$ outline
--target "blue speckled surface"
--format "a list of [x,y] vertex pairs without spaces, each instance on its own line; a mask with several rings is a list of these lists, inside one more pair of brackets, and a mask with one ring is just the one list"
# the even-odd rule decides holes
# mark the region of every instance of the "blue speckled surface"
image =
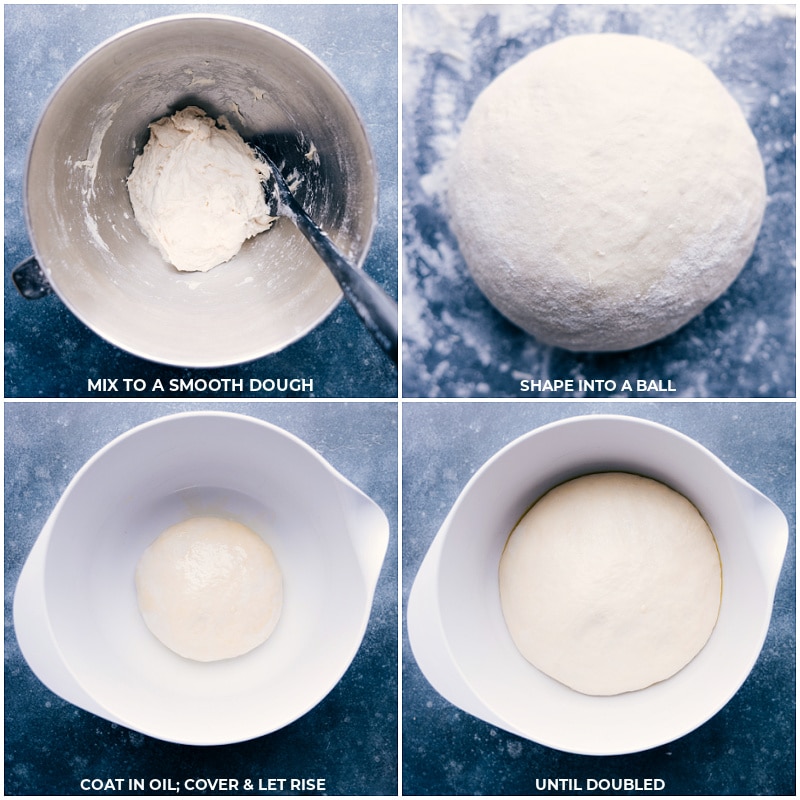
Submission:
[[615,413],[647,418],[673,427],[700,442],[780,507],[789,520],[791,539],[778,587],[770,629],[761,655],[743,687],[719,713],[694,732],[670,744],[634,755],[593,757],[563,753],[529,741],[482,722],[448,703],[430,686],[414,662],[404,629],[403,686],[403,792],[410,795],[537,795],[535,779],[574,778],[585,786],[587,778],[663,778],[666,795],[795,795],[795,409],[793,403],[581,403],[404,403],[403,412],[403,599],[405,609],[410,589],[426,551],[457,497],[474,472],[507,443],[534,428],[559,418],[594,413]]
[[[558,5],[410,5],[403,9],[403,287],[404,358],[403,389],[404,397],[519,397],[521,379],[614,379],[618,386],[591,396],[734,397],[793,397],[795,392],[795,7],[751,5]],[[635,33],[672,43],[706,62],[739,102],[756,136],[765,164],[769,197],[765,220],[752,257],[733,286],[703,313],[674,334],[649,346],[619,354],[576,354],[542,345],[507,321],[486,300],[468,274],[447,220],[442,169],[475,97],[494,77],[531,51],[563,36],[591,32]],[[623,379],[673,380],[674,394],[622,391]],[[583,396],[577,392],[543,391],[534,396]]]
[[[341,81],[362,116],[375,154],[380,183],[378,227],[364,269],[396,298],[397,294],[397,9],[394,5],[126,5],[25,5],[5,6],[5,396],[10,397],[88,397],[87,378],[144,378],[150,385],[155,377],[314,378],[314,393],[302,392],[303,397],[397,397],[397,373],[344,301],[323,324],[300,341],[281,352],[249,364],[212,371],[177,369],[154,364],[130,355],[106,343],[75,318],[55,295],[29,302],[20,297],[9,280],[11,269],[33,253],[24,222],[22,205],[24,170],[29,140],[46,101],[61,78],[90,49],[129,26],[164,15],[198,12],[221,13],[260,22],[290,36],[313,52]],[[243,396],[241,392],[219,392],[205,397]],[[185,392],[160,395],[167,397],[196,397]],[[284,396],[290,392],[273,392],[269,396]],[[123,391],[109,396],[127,396]]]
[[[5,795],[76,795],[97,793],[80,791],[81,778],[172,778],[177,782],[189,777],[272,778],[325,777],[327,794],[397,794],[397,412],[395,403],[333,403],[296,401],[287,403],[166,404],[158,403],[5,403],[5,711]],[[102,446],[139,423],[177,411],[209,408],[248,414],[277,424],[310,444],[340,472],[379,504],[391,522],[391,537],[365,638],[353,663],[333,691],[307,715],[280,731],[246,743],[202,748],[165,743],[131,731],[76,708],[50,692],[34,676],[20,654],[11,619],[11,601],[20,570],[44,522],[74,473]]]

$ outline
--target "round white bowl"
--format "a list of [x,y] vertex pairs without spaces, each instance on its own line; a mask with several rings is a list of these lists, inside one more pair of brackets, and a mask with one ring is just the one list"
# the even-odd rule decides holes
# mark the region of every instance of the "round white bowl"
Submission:
[[54,291],[77,317],[107,341],[133,354],[156,362],[189,367],[213,367],[244,362],[281,350],[321,323],[343,297],[338,284],[300,232],[283,217],[267,232],[248,240],[232,260],[205,273],[182,273],[164,261],[135,222],[126,184],[134,159],[147,140],[149,123],[187,106],[198,106],[217,119],[223,114],[245,139],[262,141],[280,166],[283,161],[301,177],[296,194],[311,216],[359,266],[364,262],[376,223],[378,182],[371,147],[359,114],[339,82],[313,54],[289,38],[262,25],[226,16],[190,14],[156,19],[121,32],[85,55],[60,83],[46,105],[32,137],[25,181],[25,214],[36,258]]
[[[22,653],[39,679],[61,697],[104,718],[160,739],[194,745],[224,744],[258,737],[291,723],[320,702],[338,682],[356,654],[364,635],[389,535],[388,521],[377,505],[346,480],[305,443],[277,427],[249,417],[225,413],[198,412],[163,417],[120,436],[97,453],[74,477],[53,511],[23,568],[14,599],[14,622]],[[180,657],[162,644],[148,630],[138,610],[133,572],[144,549],[168,526],[193,515],[220,515],[248,525],[270,544],[282,569],[285,605],[274,633],[265,643],[241,657],[204,664]]]
[[[512,442],[487,462],[467,484],[431,545],[413,585],[408,604],[407,623],[412,651],[424,675],[438,692],[455,705],[486,722],[536,742],[564,751],[595,755],[610,755],[641,751],[677,739],[708,720],[729,701],[747,677],[760,652],[769,626],[775,589],[788,541],[787,520],[776,506],[695,441],[665,426],[633,417],[590,415],[548,424]],[[706,646],[686,667],[669,679],[642,690],[609,697],[588,696],[568,688],[533,667],[517,650],[504,623],[499,597],[498,565],[507,537],[526,510],[551,487],[578,475],[607,470],[632,472],[658,479],[685,495],[701,511],[716,536],[722,562],[723,590],[719,620]]]

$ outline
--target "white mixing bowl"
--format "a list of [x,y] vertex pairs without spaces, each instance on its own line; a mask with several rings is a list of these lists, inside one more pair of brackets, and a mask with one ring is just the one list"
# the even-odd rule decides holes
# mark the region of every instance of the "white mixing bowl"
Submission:
[[[358,650],[366,628],[376,584],[388,542],[389,525],[382,511],[303,442],[273,425],[245,416],[224,413],[196,412],[160,418],[129,431],[100,450],[74,477],[53,511],[23,568],[14,599],[14,622],[22,653],[39,679],[61,697],[104,718],[162,740],[198,745],[222,744],[254,738],[288,725],[316,705],[338,682]],[[203,664],[177,656],[151,634],[138,611],[133,572],[143,551],[166,527],[193,515],[225,516],[249,526],[269,543],[281,567],[284,581],[284,607],[276,629],[268,641],[241,657]]]
[[[424,675],[442,696],[467,712],[505,730],[559,750],[592,755],[620,754],[648,749],[673,740],[693,730],[719,711],[743,684],[759,654],[770,622],[774,594],[788,539],[788,525],[781,511],[698,443],[672,429],[639,418],[595,415],[568,419],[541,427],[509,444],[482,467],[465,487],[430,547],[412,587],[406,618],[412,651]],[[551,487],[578,475],[607,470],[639,473],[664,482],[692,500],[715,533],[722,561],[723,591],[719,620],[706,646],[686,667],[669,679],[642,690],[609,697],[586,696],[559,683],[529,664],[515,647],[503,619],[498,588],[498,565],[507,537],[526,510]]]
[[296,194],[311,216],[359,266],[364,261],[375,228],[378,187],[372,152],[362,121],[342,86],[314,55],[282,34],[250,21],[215,15],[184,15],[157,19],[122,32],[95,48],[70,70],[47,103],[32,138],[25,181],[25,213],[36,258],[50,284],[70,310],[99,335],[124,350],[153,361],[186,367],[214,367],[248,361],[280,350],[319,324],[341,300],[340,287],[305,239],[287,219],[280,219],[271,230],[248,241],[231,261],[206,273],[181,273],[163,260],[136,224],[125,184],[135,157],[147,141],[148,123],[189,105],[199,106],[216,119],[223,114],[246,140],[263,137],[279,164],[285,159],[302,177]]

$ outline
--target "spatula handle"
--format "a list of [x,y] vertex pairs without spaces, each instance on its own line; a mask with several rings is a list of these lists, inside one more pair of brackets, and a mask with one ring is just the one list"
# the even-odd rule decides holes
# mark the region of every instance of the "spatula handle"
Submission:
[[254,147],[272,171],[279,204],[279,212],[290,219],[303,234],[336,278],[346,298],[373,337],[395,364],[398,359],[398,311],[396,302],[368,275],[354,266],[344,255],[325,232],[312,220],[294,196],[276,165],[260,147]]
[[348,261],[326,233],[319,228],[292,197],[290,203],[285,204],[292,214],[296,225],[329,268],[339,283],[345,297],[376,341],[396,364],[398,359],[398,311],[396,302],[366,273],[356,268]]

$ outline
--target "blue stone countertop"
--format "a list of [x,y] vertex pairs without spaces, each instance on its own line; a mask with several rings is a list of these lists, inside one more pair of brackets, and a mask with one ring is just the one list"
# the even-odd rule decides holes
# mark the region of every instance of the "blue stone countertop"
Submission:
[[[410,5],[403,8],[403,397],[676,397],[787,398],[795,395],[795,15],[793,6],[727,5]],[[729,290],[680,330],[656,343],[627,352],[607,354],[575,353],[541,344],[496,312],[471,279],[447,220],[443,168],[475,98],[497,75],[535,49],[568,35],[601,32],[638,34],[671,43],[699,58],[710,67],[739,103],[757,139],[766,170],[768,198],[766,214],[752,257]],[[521,380],[576,380],[573,390],[547,389],[524,395]],[[587,392],[577,389],[577,379],[611,379],[617,385]],[[644,391],[624,389],[624,380],[664,381]]]
[[[342,83],[362,117],[373,148],[380,183],[378,225],[364,268],[391,295],[397,298],[397,160],[397,8],[393,5],[298,5],[266,4],[152,5],[144,4],[57,5],[5,5],[5,397],[81,397],[96,394],[87,389],[88,378],[142,378],[150,386],[157,377],[168,387],[168,378],[244,378],[245,391],[175,392],[154,395],[168,399],[183,397],[298,396],[329,397],[397,397],[397,372],[344,300],[319,327],[281,352],[247,364],[212,370],[189,370],[150,363],[108,344],[83,324],[54,295],[28,302],[17,293],[9,276],[14,267],[33,254],[23,215],[23,187],[28,145],[38,119],[56,85],[87,51],[126,28],[160,16],[198,12],[224,14],[265,24],[294,39],[317,56]],[[249,379],[314,378],[313,393],[303,389],[249,392]],[[107,397],[143,396],[133,392],[115,391]]]
[[[405,403],[403,410],[403,604],[406,609],[409,590],[429,545],[469,478],[503,446],[540,425],[567,417],[595,413],[612,413],[641,417],[670,426],[695,439],[780,507],[789,521],[790,539],[778,586],[770,627],[762,652],[746,682],[724,708],[702,726],[677,741],[636,754],[604,757],[575,755],[544,747],[479,720],[447,702],[432,688],[416,665],[404,630],[402,752],[403,792],[408,795],[518,795],[554,794],[537,790],[536,779],[574,779],[574,786],[587,785],[586,779],[663,779],[665,795],[778,795],[795,795],[795,487],[795,411],[793,403],[671,403],[545,402]],[[556,794],[581,794],[567,790]]]
[[[81,791],[81,779],[171,778],[175,782],[191,777],[251,779],[325,778],[327,795],[397,795],[397,729],[397,412],[395,403],[328,403],[323,401],[282,403],[105,403],[5,403],[5,796],[111,794],[116,792]],[[120,434],[145,421],[179,411],[215,409],[247,414],[274,423],[305,441],[384,510],[391,524],[391,535],[365,638],[352,664],[331,693],[306,715],[283,729],[251,741],[223,746],[197,747],[162,742],[107,721],[67,703],[43,686],[25,663],[16,641],[11,614],[12,598],[20,571],[40,530],[73,475],[99,449]]]

